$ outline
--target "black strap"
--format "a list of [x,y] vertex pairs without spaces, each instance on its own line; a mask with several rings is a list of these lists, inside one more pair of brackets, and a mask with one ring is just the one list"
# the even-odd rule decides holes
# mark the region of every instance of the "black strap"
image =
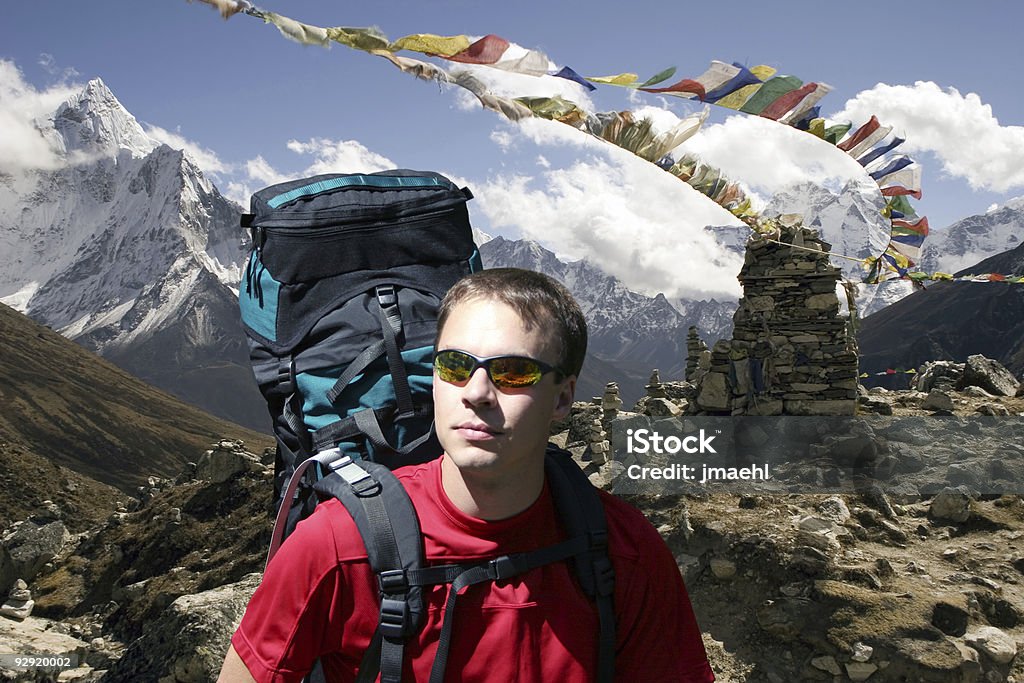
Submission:
[[375,360],[385,353],[385,342],[380,340],[365,349],[348,365],[343,373],[328,392],[327,395],[328,400],[333,404],[355,376],[364,370]]
[[333,404],[352,380],[378,358],[386,353],[395,391],[400,417],[413,414],[413,403],[406,370],[399,347],[403,328],[395,287],[391,285],[380,285],[375,288],[378,305],[378,316],[381,326],[383,338],[363,350],[346,368],[327,394],[328,401]]
[[450,648],[455,606],[459,592],[469,586],[486,581],[494,581],[506,579],[532,570],[542,566],[567,559],[585,551],[590,546],[586,537],[576,537],[560,543],[529,552],[502,556],[481,564],[472,566],[458,574],[450,587],[442,618],[442,629],[434,662],[431,670],[430,683],[443,683]]
[[[354,437],[361,436],[369,440],[377,449],[400,456],[408,455],[435,436],[433,427],[420,437],[401,447],[397,447],[387,440],[380,425],[381,421],[394,420],[394,408],[375,409],[367,408],[320,428],[313,433],[314,446],[318,450],[327,450],[342,442]],[[433,412],[433,408],[430,404],[414,414],[419,415]],[[391,466],[401,466],[398,461]],[[374,460],[378,459],[376,454]]]
[[397,291],[393,285],[382,285],[375,288],[379,309],[379,315],[389,368],[396,397],[398,411],[397,420],[414,414],[413,402],[407,374],[400,347],[404,343],[401,313],[398,304]]
[[[350,513],[366,546],[370,567],[379,576],[381,596],[380,617],[377,630],[380,635],[380,680],[389,683],[400,683],[405,641],[419,630],[423,616],[422,587],[408,584],[405,578],[406,571],[425,566],[418,518],[403,486],[387,468],[373,462],[353,460],[347,457],[331,466],[334,471],[313,485],[319,496],[338,498]],[[368,664],[364,656],[363,669]]]
[[379,631],[375,631],[370,643],[361,660],[358,673],[354,683],[374,683],[380,670],[381,635]]
[[557,511],[570,537],[582,536],[588,539],[589,549],[574,558],[572,562],[583,591],[595,599],[599,616],[598,683],[610,683],[614,680],[616,639],[615,632],[614,591],[614,572],[608,553],[608,537],[603,505],[596,490],[568,453],[549,444],[545,464],[547,477]]

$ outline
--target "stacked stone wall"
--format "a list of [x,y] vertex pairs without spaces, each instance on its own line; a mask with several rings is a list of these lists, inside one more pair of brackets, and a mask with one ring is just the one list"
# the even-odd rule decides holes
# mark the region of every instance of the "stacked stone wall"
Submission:
[[842,273],[829,262],[830,245],[820,239],[815,231],[799,226],[781,228],[777,238],[754,237],[748,242],[745,262],[739,276],[744,293],[734,317],[733,339],[717,341],[712,348],[709,372],[702,380],[696,406],[703,412],[716,414],[789,415],[847,415],[856,412],[858,361],[855,339],[848,333],[848,319],[840,316],[836,287]]

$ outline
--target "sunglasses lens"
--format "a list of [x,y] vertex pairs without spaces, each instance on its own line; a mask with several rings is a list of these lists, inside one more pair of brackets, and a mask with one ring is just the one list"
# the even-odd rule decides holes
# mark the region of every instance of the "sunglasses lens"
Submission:
[[534,360],[522,357],[502,357],[490,360],[490,376],[496,386],[514,388],[534,385],[542,379],[543,372]]
[[468,380],[474,368],[475,364],[474,358],[460,351],[449,350],[438,353],[435,358],[434,366],[438,376],[441,380],[451,383],[459,383]]

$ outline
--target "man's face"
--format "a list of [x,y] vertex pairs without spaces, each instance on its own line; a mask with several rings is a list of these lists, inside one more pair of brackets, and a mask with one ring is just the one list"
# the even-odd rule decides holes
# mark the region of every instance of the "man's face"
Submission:
[[[433,385],[436,430],[440,442],[449,458],[466,474],[475,473],[489,477],[516,477],[543,466],[543,457],[552,420],[564,418],[571,408],[575,376],[556,383],[554,373],[546,373],[536,385],[520,388],[499,388],[492,383],[484,367],[478,367],[467,381],[460,384],[444,382],[435,375]],[[506,304],[486,299],[470,299],[456,306],[449,314],[437,344],[437,350],[461,350],[482,358],[501,355],[527,356],[552,365],[557,365],[558,341],[551,339],[552,332],[540,326],[527,330],[518,314]]]

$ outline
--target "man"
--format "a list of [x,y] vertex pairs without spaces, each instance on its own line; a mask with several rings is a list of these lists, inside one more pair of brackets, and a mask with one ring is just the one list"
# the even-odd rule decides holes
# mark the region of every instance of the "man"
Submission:
[[[417,509],[429,562],[464,563],[545,547],[563,540],[543,469],[550,424],[569,415],[586,348],[586,325],[579,307],[565,288],[547,276],[515,268],[481,271],[458,282],[445,297],[439,314],[434,383],[435,427],[445,454],[435,462],[396,470]],[[326,501],[285,541],[252,599],[226,658],[220,681],[297,681],[320,658],[328,680],[352,681],[378,622],[378,587],[353,520],[337,501]],[[597,613],[594,601],[582,592],[568,563],[559,561],[508,579],[469,586],[459,597],[445,680],[535,683],[594,680],[597,658]],[[678,567],[664,542],[641,514],[612,495],[600,493],[608,524],[609,554],[615,571],[616,681],[665,681],[705,682],[714,680]],[[403,680],[428,681],[437,646],[448,585],[441,585],[428,592],[426,625],[406,647]]]

